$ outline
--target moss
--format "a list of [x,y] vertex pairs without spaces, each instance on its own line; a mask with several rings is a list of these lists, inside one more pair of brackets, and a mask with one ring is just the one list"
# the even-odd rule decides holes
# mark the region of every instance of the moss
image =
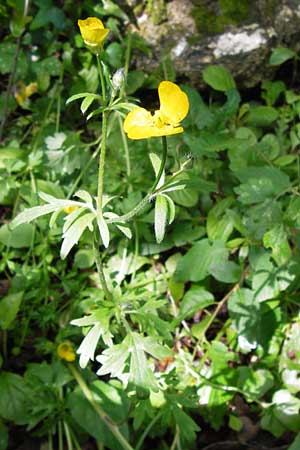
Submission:
[[250,0],[219,0],[215,2],[215,5],[209,5],[203,0],[198,0],[197,3],[192,10],[192,16],[194,17],[197,29],[202,34],[213,34],[222,32],[228,24],[238,25],[246,21],[249,14],[249,6]]
[[153,23],[157,25],[167,19],[166,9],[166,5],[164,0],[147,0],[147,3],[146,10],[150,17]]

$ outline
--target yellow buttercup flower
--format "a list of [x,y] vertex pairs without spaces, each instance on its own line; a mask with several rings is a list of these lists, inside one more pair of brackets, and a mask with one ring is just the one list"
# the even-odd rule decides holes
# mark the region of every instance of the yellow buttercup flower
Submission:
[[28,98],[32,95],[37,92],[38,88],[37,83],[33,82],[28,85],[25,85],[22,81],[18,83],[17,89],[15,93],[15,98],[17,102],[20,106],[24,106],[23,105]]
[[65,207],[64,210],[65,213],[69,214],[78,209],[80,207],[76,206],[67,206],[69,207]]
[[57,348],[57,353],[60,359],[64,360],[68,362],[72,362],[75,360],[76,356],[75,352],[74,352],[72,344],[68,341],[63,341],[65,342],[60,343]]
[[189,101],[187,95],[175,84],[169,81],[162,81],[158,88],[158,92],[160,103],[160,109],[158,110],[152,115],[150,111],[140,107],[136,107],[132,111],[128,113],[123,126],[125,131],[130,139],[143,139],[153,137],[164,136],[176,134],[184,132],[183,127],[180,126],[180,122],[185,118],[189,110]]
[[103,42],[110,31],[110,30],[105,28],[101,20],[95,17],[90,17],[84,20],[78,20],[78,27],[79,25],[81,35],[86,45],[89,49],[95,53],[99,53],[101,49]]

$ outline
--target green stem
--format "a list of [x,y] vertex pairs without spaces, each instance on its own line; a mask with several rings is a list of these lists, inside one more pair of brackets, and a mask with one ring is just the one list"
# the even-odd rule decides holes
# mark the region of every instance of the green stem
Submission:
[[58,446],[59,450],[64,450],[63,447],[63,440],[62,427],[62,423],[60,420],[58,423]]
[[156,178],[148,194],[129,212],[117,218],[107,220],[107,223],[122,222],[126,222],[130,220],[144,209],[155,192],[155,190],[162,176],[166,161],[167,155],[167,141],[165,136],[162,136],[163,148],[163,153],[160,167]]
[[106,148],[106,144],[107,122],[107,113],[103,111],[102,120],[102,136],[100,154],[99,167],[98,176],[98,180],[97,203],[97,211],[99,216],[102,216],[103,191],[104,171],[105,164]]
[[94,256],[99,277],[101,285],[103,289],[106,299],[110,301],[112,300],[112,295],[108,288],[103,270],[102,265],[101,259],[99,251],[98,242],[96,238],[97,237],[94,237],[93,246]]
[[82,391],[82,392],[95,411],[99,417],[105,424],[119,442],[124,450],[134,450],[129,443],[125,438],[120,431],[118,427],[110,418],[107,414],[98,403],[96,403],[93,397],[92,393],[86,384],[80,373],[77,370],[72,364],[67,364],[70,370],[76,380]]
[[63,422],[65,433],[67,444],[68,450],[73,450],[73,446],[71,437],[70,432],[68,425],[66,421]]
[[118,118],[120,130],[121,133],[124,150],[125,155],[126,165],[127,178],[129,179],[131,175],[131,169],[130,158],[127,140],[123,127],[123,123],[122,122],[121,117],[118,113]]
[[100,55],[101,54],[98,54],[96,55],[97,59],[97,63],[100,80],[101,86],[102,96],[103,106],[106,106],[106,93],[104,76],[103,71]]
[[156,415],[154,417],[146,428],[139,440],[136,446],[135,450],[140,450],[140,449],[142,446],[144,441],[151,429],[154,425],[161,417],[163,415],[163,411],[161,411]]

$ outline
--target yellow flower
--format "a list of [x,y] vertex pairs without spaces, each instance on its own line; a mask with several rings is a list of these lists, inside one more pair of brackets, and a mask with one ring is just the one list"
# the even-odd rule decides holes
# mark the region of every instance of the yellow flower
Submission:
[[105,28],[101,20],[95,17],[90,17],[84,20],[78,20],[78,25],[80,29],[80,32],[85,43],[88,48],[95,53],[99,53],[101,49],[103,42],[110,31],[110,30]]
[[65,207],[64,210],[65,213],[69,214],[78,209],[80,207],[76,206],[67,206],[69,207]]
[[17,89],[15,93],[15,98],[17,102],[20,106],[23,106],[24,102],[32,95],[37,92],[38,88],[37,83],[33,82],[26,86],[22,81],[18,83]]
[[129,112],[124,122],[124,130],[130,139],[143,139],[152,137],[165,136],[184,132],[179,123],[187,116],[189,109],[189,101],[187,95],[175,84],[169,81],[162,81],[158,88],[158,92],[160,103],[160,109],[156,111],[153,116],[150,111],[143,108],[138,107]]
[[74,352],[72,344],[68,341],[63,341],[65,342],[60,343],[57,348],[57,353],[60,359],[64,360],[68,362],[72,362],[75,360],[76,356],[75,352]]

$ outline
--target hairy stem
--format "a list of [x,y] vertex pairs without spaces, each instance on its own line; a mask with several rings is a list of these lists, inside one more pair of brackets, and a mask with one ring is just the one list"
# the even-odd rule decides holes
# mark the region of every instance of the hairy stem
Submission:
[[162,176],[166,161],[167,155],[167,141],[165,136],[162,137],[163,147],[163,153],[159,170],[154,182],[148,194],[128,213],[113,219],[107,220],[107,223],[120,222],[126,222],[130,220],[135,216],[141,212],[148,203],[151,198],[155,192],[155,190]]
[[129,443],[125,438],[120,431],[118,427],[110,418],[107,414],[98,403],[96,403],[90,390],[81,375],[77,370],[72,364],[67,364],[70,370],[77,382],[80,387],[82,392],[95,411],[99,417],[105,424],[119,442],[124,450],[134,450]]
[[103,269],[100,255],[99,250],[99,245],[96,237],[95,236],[93,244],[94,256],[99,277],[100,282],[104,292],[106,299],[111,301],[112,299],[112,295],[108,288],[105,277]]

